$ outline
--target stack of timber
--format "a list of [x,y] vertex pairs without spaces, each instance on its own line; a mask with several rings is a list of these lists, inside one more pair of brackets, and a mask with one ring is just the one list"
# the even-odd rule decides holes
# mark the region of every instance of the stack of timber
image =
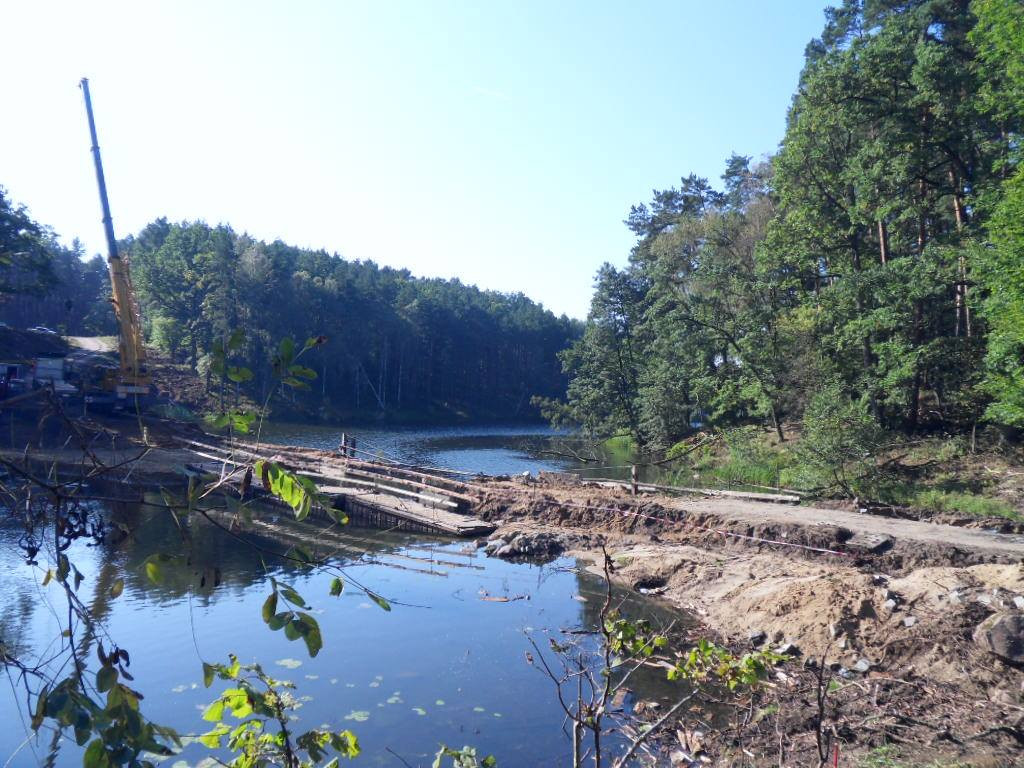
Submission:
[[238,441],[222,442],[211,435],[202,440],[176,438],[183,446],[206,462],[199,466],[207,472],[212,467],[242,467],[261,460],[273,462],[313,480],[322,494],[331,498],[333,506],[354,520],[377,527],[438,533],[469,537],[489,534],[495,529],[494,525],[470,516],[467,511],[474,506],[483,490],[481,486],[451,477],[445,473],[396,464],[365,460],[341,453],[301,447]]

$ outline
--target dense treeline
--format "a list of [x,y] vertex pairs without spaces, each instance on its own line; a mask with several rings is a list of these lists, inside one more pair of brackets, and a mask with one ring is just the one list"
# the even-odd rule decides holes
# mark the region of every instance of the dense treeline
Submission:
[[73,334],[105,335],[117,332],[109,297],[110,291],[105,260],[98,256],[84,261],[82,248],[76,240],[69,249],[61,246],[55,234],[33,220],[24,206],[15,205],[0,186],[0,319],[14,327],[42,326]]
[[556,355],[579,334],[578,322],[556,316],[522,295],[479,290],[455,280],[414,278],[408,271],[379,267],[371,262],[350,262],[323,251],[304,250],[279,242],[265,243],[222,226],[157,220],[126,244],[151,343],[177,358],[189,361],[200,374],[209,378],[211,355],[218,340],[225,340],[235,328],[245,329],[245,342],[238,359],[254,371],[254,379],[244,386],[254,395],[263,395],[272,382],[270,360],[279,340],[287,336],[301,340],[323,334],[329,338],[306,362],[318,375],[309,392],[299,395],[301,403],[322,415],[381,414],[414,417],[526,418],[535,414],[529,398],[537,392],[553,394],[563,390],[566,382]]
[[626,269],[602,266],[584,334],[562,357],[571,379],[566,402],[545,402],[548,415],[601,435],[626,431],[642,444],[667,447],[699,424],[771,423],[783,439],[786,422],[853,409],[880,428],[912,432],[927,429],[971,431],[979,422],[1024,427],[1024,164],[1020,163],[1024,96],[1024,5],[1016,0],[846,0],[839,9],[828,9],[824,34],[810,44],[779,154],[759,166],[737,155],[728,160],[721,191],[693,175],[632,209],[626,224],[638,236]]
[[[528,419],[537,416],[529,398],[538,393],[553,396],[564,390],[567,381],[556,355],[580,334],[580,322],[554,315],[522,295],[483,291],[455,280],[414,278],[407,270],[384,269],[371,262],[348,262],[332,254],[261,241],[201,222],[173,224],[161,218],[121,244],[131,262],[148,341],[177,361],[189,363],[213,392],[224,386],[210,371],[215,349],[237,329],[245,331],[244,344],[233,356],[255,374],[240,392],[262,400],[273,383],[272,356],[282,338],[328,337],[304,362],[318,374],[308,391],[288,394],[295,409],[326,417],[385,416],[397,419],[466,418]],[[0,295],[0,318],[16,327],[43,325],[71,335],[116,334],[105,261],[99,256],[83,261],[80,245],[63,249],[50,231],[34,222],[23,207],[16,206],[0,191]]]

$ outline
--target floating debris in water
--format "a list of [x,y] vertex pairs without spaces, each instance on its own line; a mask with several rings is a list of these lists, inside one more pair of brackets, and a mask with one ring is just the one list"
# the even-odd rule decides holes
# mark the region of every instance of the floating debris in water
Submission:
[[276,665],[290,669],[296,669],[302,665],[302,661],[296,659],[288,658],[280,659],[274,662]]
[[360,710],[354,710],[344,717],[345,720],[351,720],[357,722],[364,722],[370,718],[370,711]]
[[412,710],[413,711],[417,714],[421,716],[426,716],[427,712],[424,708],[420,707],[413,707]]

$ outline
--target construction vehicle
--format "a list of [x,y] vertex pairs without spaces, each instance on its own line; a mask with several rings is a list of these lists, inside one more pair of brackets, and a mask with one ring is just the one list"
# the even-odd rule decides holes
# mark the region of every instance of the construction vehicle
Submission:
[[[114,396],[114,405],[122,405],[130,399],[134,401],[149,394],[151,390],[151,379],[148,371],[142,333],[140,310],[135,295],[130,276],[129,263],[120,255],[115,238],[87,78],[82,78],[80,85],[83,92],[90,134],[96,176],[103,216],[103,223],[108,249],[107,260],[112,289],[112,299],[119,330],[119,369],[104,376],[101,383],[101,390]],[[98,403],[103,397],[86,394],[87,399]]]

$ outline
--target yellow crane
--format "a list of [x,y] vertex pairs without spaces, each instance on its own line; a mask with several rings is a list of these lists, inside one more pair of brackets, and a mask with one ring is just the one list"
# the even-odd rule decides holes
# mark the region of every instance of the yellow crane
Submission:
[[106,380],[104,388],[114,392],[119,400],[134,396],[150,394],[151,381],[147,366],[141,326],[141,315],[132,284],[128,262],[119,254],[113,227],[87,78],[82,78],[80,84],[84,97],[92,147],[92,151],[103,216],[103,222],[108,249],[107,262],[112,288],[112,299],[119,330],[119,352],[120,368],[116,381]]

